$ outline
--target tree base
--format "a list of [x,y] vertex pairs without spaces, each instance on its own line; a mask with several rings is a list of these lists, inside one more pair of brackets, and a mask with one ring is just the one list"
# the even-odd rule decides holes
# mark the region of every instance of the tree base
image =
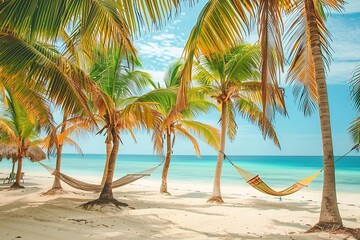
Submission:
[[13,183],[10,187],[10,189],[23,189],[26,187],[19,185],[19,184],[15,182],[16,183]]
[[342,234],[351,236],[355,238],[356,239],[360,239],[360,228],[351,228],[343,227],[341,224],[328,222],[320,222],[305,232],[307,233],[324,232],[328,232],[332,234]]
[[120,211],[123,209],[120,207],[128,207],[128,204],[117,201],[119,200],[113,199],[98,199],[91,201],[81,205],[79,207],[89,211],[107,211],[107,209],[110,210]]
[[63,195],[69,193],[62,188],[63,187],[54,187],[56,188],[51,188],[51,189],[44,193],[41,194],[44,195],[51,196],[56,195]]
[[214,196],[210,197],[207,201],[207,203],[212,203],[223,204],[224,202],[221,196]]
[[167,191],[160,191],[160,192],[162,195],[171,196],[171,194]]

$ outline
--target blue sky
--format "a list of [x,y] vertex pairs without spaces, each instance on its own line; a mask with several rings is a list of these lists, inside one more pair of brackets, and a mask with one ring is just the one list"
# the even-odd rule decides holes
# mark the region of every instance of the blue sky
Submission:
[[[327,77],[334,148],[335,154],[340,156],[353,146],[347,132],[348,125],[358,114],[353,108],[349,98],[349,89],[348,82],[356,65],[360,63],[360,0],[349,0],[344,14],[332,14],[327,21],[327,26],[332,35],[333,61]],[[237,136],[234,142],[227,141],[226,153],[230,155],[322,155],[321,138],[318,114],[316,113],[311,117],[305,118],[294,101],[291,90],[286,88],[286,100],[289,117],[276,116],[275,125],[282,148],[278,149],[270,140],[264,140],[259,130],[239,118],[238,124],[239,128]],[[136,45],[145,70],[152,74],[155,81],[161,81],[168,65],[180,57],[188,36],[205,1],[190,9],[185,7],[175,19],[170,21],[161,31],[144,35],[136,39]],[[122,137],[124,144],[120,149],[120,154],[153,154],[151,136],[145,132],[137,131],[137,145],[127,134]],[[104,140],[100,135],[87,140],[82,140],[81,143],[84,153],[104,153],[105,149]],[[189,143],[177,137],[173,154],[194,154],[194,150]],[[204,116],[198,116],[198,120],[217,126],[219,117],[218,113],[211,113]],[[217,154],[216,150],[212,149],[201,142],[201,153],[205,155],[213,155]],[[245,41],[254,42],[255,33]],[[66,152],[73,152],[70,148]]]

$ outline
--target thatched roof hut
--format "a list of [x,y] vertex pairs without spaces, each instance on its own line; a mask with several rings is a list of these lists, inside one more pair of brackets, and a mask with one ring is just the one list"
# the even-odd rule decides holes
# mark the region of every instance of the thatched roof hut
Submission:
[[[16,144],[6,144],[2,143],[4,144],[0,144],[0,161],[4,158],[10,159],[17,160],[19,156],[19,146]],[[28,146],[27,147],[24,153],[23,157],[30,159],[33,162],[37,162],[42,160],[46,158],[46,155],[43,150],[39,147],[30,145],[28,142],[24,144]]]

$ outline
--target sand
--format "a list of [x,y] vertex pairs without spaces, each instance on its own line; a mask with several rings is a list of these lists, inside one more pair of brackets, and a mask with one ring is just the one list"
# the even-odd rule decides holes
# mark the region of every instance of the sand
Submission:
[[[4,184],[0,188],[0,240],[15,239],[37,240],[62,239],[70,240],[78,239],[215,239],[355,239],[344,235],[334,235],[326,233],[308,234],[304,232],[318,220],[320,208],[321,192],[305,189],[291,196],[283,197],[282,201],[275,197],[265,195],[245,185],[239,186],[222,186],[222,194],[226,204],[220,205],[214,205],[205,203],[211,194],[212,184],[185,184],[169,181],[169,189],[171,196],[162,195],[158,192],[159,182],[145,178],[122,188],[114,190],[114,196],[119,200],[130,205],[119,212],[108,208],[98,211],[86,211],[77,207],[87,201],[96,199],[98,194],[75,190],[65,184],[62,185],[68,194],[53,196],[45,196],[41,195],[52,186],[52,177],[46,174],[30,173],[25,176],[25,188],[21,190],[12,190],[4,189]],[[338,192],[339,206],[344,226],[360,228],[360,194]]]

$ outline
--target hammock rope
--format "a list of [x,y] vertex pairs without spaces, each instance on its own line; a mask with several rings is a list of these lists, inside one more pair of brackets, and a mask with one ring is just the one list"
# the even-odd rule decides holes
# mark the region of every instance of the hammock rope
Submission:
[[[219,152],[223,154],[224,158],[228,160],[232,166],[236,169],[245,181],[251,186],[261,192],[274,196],[279,196],[280,198],[283,196],[289,195],[294,193],[309,185],[323,170],[323,167],[322,169],[307,177],[299,181],[298,181],[289,187],[283,190],[279,191],[277,191],[268,186],[259,176],[248,171],[235,165],[223,152],[219,151]],[[359,144],[357,144],[353,147],[346,153],[342,156],[333,162],[335,163],[340,160],[346,156],[351,152],[354,150],[359,148]]]
[[[85,191],[101,191],[103,187],[102,185],[92,184],[81,181],[71,177],[52,168],[40,162],[37,162],[41,165],[53,175],[56,176],[62,181],[74,188]],[[128,174],[112,182],[112,188],[117,188],[131,183],[146,176],[150,176],[150,174],[154,172],[162,163],[156,166],[136,174]]]

